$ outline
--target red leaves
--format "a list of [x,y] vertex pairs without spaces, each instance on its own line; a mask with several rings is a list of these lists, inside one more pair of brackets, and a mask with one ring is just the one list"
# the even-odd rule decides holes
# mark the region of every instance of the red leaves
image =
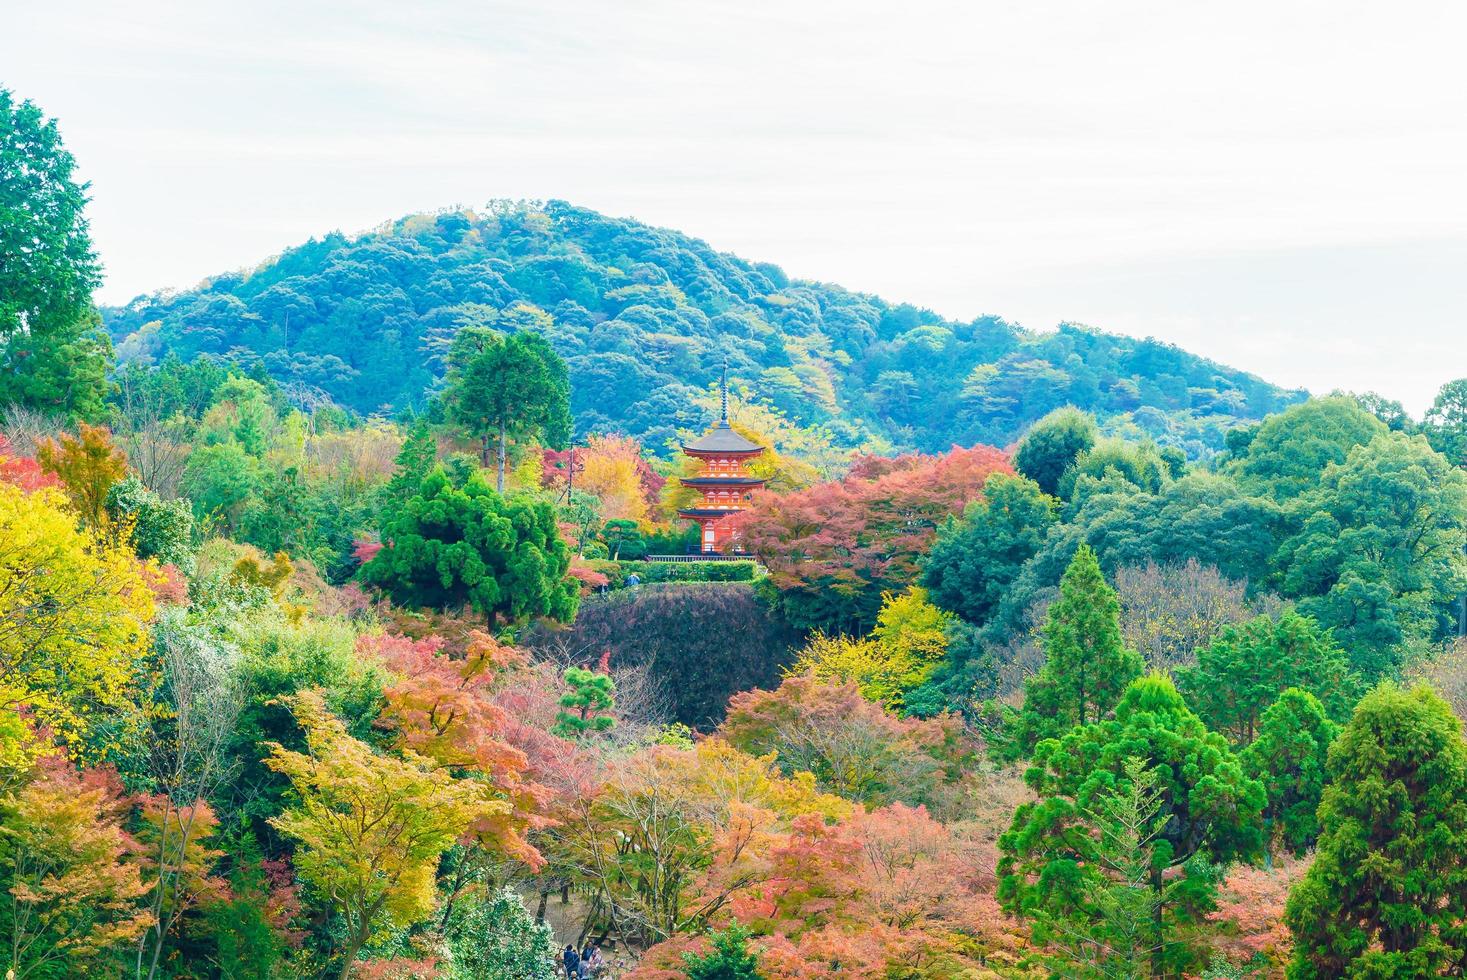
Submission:
[[43,471],[35,459],[15,454],[9,442],[4,436],[0,434],[0,482],[10,483],[26,492],[32,492],[40,488],[59,485],[59,481],[54,474]]
[[916,574],[918,558],[926,551],[939,523],[978,497],[987,478],[995,472],[1013,472],[1007,457],[1001,450],[979,445],[968,449],[956,448],[938,457],[912,454],[896,458],[868,457],[856,461],[847,477],[792,493],[756,492],[751,509],[733,518],[745,548],[761,557],[782,589],[820,586],[845,596],[907,585]]

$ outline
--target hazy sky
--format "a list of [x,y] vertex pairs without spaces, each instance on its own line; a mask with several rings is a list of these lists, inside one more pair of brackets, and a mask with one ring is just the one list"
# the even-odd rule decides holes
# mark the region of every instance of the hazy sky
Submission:
[[961,318],[992,312],[1040,329],[1064,320],[1171,341],[1291,387],[1377,389],[1420,413],[1442,381],[1467,374],[1467,12],[1463,3],[1247,2],[965,2],[526,0],[522,2],[147,2],[15,2],[0,37],[0,83],[55,115],[93,190],[93,231],[109,275],[101,298],[108,303],[248,265],[328,229],[359,231],[411,211],[504,198],[554,198],[686,231],[740,255]]

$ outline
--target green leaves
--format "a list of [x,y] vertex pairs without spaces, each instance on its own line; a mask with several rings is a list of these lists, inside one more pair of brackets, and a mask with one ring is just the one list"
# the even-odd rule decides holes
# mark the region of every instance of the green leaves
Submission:
[[515,621],[540,615],[565,622],[573,618],[580,598],[576,582],[566,577],[571,557],[557,530],[552,505],[526,497],[506,499],[488,487],[476,473],[457,487],[440,468],[425,478],[417,494],[387,512],[382,528],[383,548],[359,571],[363,581],[385,588],[399,603],[445,609],[471,607],[491,622],[502,614]]
[[1329,780],[1318,811],[1321,833],[1313,865],[1291,893],[1284,918],[1295,937],[1295,956],[1287,974],[1295,980],[1342,976],[1395,977],[1446,975],[1467,959],[1467,938],[1461,926],[1467,915],[1467,750],[1460,724],[1443,701],[1423,686],[1408,690],[1384,683],[1364,698],[1329,752]]

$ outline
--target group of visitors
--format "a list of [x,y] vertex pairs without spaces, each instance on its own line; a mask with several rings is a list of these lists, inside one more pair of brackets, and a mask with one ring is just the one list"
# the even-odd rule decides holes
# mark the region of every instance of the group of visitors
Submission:
[[573,945],[568,944],[565,948],[562,957],[567,980],[586,980],[600,976],[606,964],[606,959],[598,945],[588,942],[579,954]]

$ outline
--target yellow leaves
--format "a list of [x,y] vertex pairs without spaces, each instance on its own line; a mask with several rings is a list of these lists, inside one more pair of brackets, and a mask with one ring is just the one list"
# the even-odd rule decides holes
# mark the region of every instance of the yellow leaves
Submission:
[[947,652],[947,630],[954,617],[928,602],[926,590],[915,586],[900,595],[885,593],[877,625],[869,637],[858,639],[845,636],[830,636],[816,630],[794,663],[786,672],[786,677],[809,673],[823,679],[856,681],[862,696],[891,708],[900,707],[907,692],[927,681]]
[[90,729],[88,708],[112,709],[124,704],[134,677],[134,664],[147,649],[147,625],[155,610],[148,572],[127,548],[116,545],[101,530],[81,528],[56,491],[43,489],[29,495],[10,485],[0,484],[0,706],[28,705],[37,721],[73,744]]
[[290,778],[301,802],[270,821],[277,829],[300,842],[295,864],[302,880],[336,901],[353,929],[365,937],[382,928],[407,926],[432,912],[434,875],[441,855],[477,821],[509,812],[509,802],[491,797],[491,786],[471,779],[458,779],[408,750],[397,756],[376,754],[368,745],[350,736],[342,722],[330,713],[319,693],[308,690],[288,701],[306,734],[307,753],[298,753],[273,743],[266,765]]

